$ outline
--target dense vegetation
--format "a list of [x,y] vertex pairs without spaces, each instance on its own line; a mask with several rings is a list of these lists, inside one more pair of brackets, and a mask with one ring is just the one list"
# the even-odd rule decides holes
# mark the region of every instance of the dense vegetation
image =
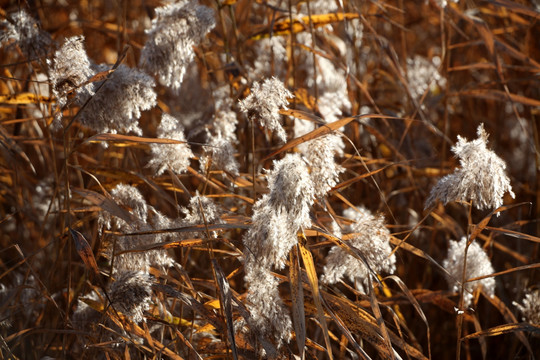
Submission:
[[540,134],[540,9],[535,1],[509,1],[297,0],[103,1],[62,1],[5,2],[0,10],[0,351],[6,359],[76,358],[81,359],[254,359],[261,358],[398,359],[531,359],[540,354]]

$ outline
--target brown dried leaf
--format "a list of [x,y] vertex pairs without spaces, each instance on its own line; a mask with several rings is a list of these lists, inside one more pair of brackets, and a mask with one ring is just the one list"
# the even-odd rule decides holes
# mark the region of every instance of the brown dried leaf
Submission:
[[[322,307],[319,289],[318,280],[312,255],[310,251],[300,241],[298,245],[299,246],[300,252],[306,271],[308,279],[312,292],[313,299],[317,309],[317,315],[321,328],[322,326],[323,335],[325,340],[328,357],[332,360],[333,358],[332,349],[329,336],[323,309]],[[305,237],[301,235],[303,241],[306,241]]]
[[117,204],[110,198],[93,191],[85,189],[78,188],[72,190],[77,193],[95,205],[108,212],[112,215],[122,219],[128,223],[134,223],[136,220],[129,212],[122,208]]
[[228,335],[233,356],[234,360],[238,360],[238,352],[235,340],[235,335],[233,318],[232,313],[232,296],[230,286],[221,268],[216,260],[212,258],[212,261],[219,289],[219,293],[221,301],[221,305],[225,314]]
[[155,138],[150,138],[117,134],[107,133],[103,133],[92,136],[84,141],[87,142],[96,143],[104,141],[110,141],[120,143],[119,145],[123,145],[127,146],[131,143],[142,144],[150,144],[154,143],[163,144],[184,144],[188,142],[184,141],[180,141],[171,139]]
[[299,350],[300,358],[304,360],[305,354],[306,330],[304,306],[304,298],[298,250],[297,245],[291,249],[290,256],[289,278],[291,293],[293,322],[296,335],[296,340]]
[[76,250],[88,269],[92,271],[95,276],[99,276],[99,270],[94,255],[90,246],[88,242],[83,235],[79,232],[75,230],[70,228],[70,233],[75,243]]
[[479,98],[489,100],[493,100],[497,101],[506,102],[510,100],[516,102],[526,105],[536,107],[540,106],[540,101],[535,99],[530,98],[520,95],[511,93],[507,93],[503,91],[499,90],[489,89],[476,89],[472,90],[462,91],[453,94],[459,96],[467,96]]
[[512,324],[507,324],[496,326],[492,328],[486,330],[473,333],[462,338],[462,340],[466,340],[474,338],[489,336],[496,336],[514,332],[525,331],[536,333],[540,333],[540,327],[529,323],[516,323]]

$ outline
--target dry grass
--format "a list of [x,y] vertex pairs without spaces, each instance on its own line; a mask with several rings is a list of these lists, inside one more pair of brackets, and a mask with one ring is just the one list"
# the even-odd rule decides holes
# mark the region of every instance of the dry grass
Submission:
[[[302,143],[332,129],[340,129],[347,138],[344,157],[337,159],[346,169],[336,187],[312,208],[313,227],[305,231],[291,252],[286,269],[274,273],[281,280],[280,293],[296,324],[293,339],[279,350],[280,359],[301,355],[297,344],[305,344],[305,358],[394,358],[390,346],[403,358],[422,359],[529,359],[540,353],[539,326],[523,322],[512,301],[520,302],[527,289],[539,288],[540,198],[540,110],[540,13],[532,1],[463,1],[441,10],[436,1],[343,1],[345,16],[314,16],[305,24],[296,23],[291,34],[288,0],[282,1],[281,11],[252,0],[203,2],[216,11],[216,27],[195,50],[196,56],[178,95],[158,85],[158,107],[144,113],[139,122],[145,136],[99,135],[75,122],[65,131],[53,131],[49,126],[55,100],[48,96],[48,79],[39,84],[45,95],[36,95],[36,74],[48,74],[43,58],[28,62],[16,46],[0,48],[0,235],[0,282],[3,286],[0,307],[0,347],[3,358],[38,359],[42,357],[92,359],[183,358],[187,359],[258,358],[250,338],[232,327],[247,314],[242,237],[251,224],[252,205],[267,189],[261,170]],[[156,177],[147,165],[162,111],[180,115],[195,157],[201,155],[201,128],[212,129],[214,89],[227,83],[234,103],[246,96],[253,81],[259,81],[248,68],[260,56],[255,50],[256,41],[270,33],[287,38],[289,56],[280,63],[267,63],[269,74],[283,71],[285,83],[296,95],[288,113],[317,120],[318,87],[310,85],[298,61],[311,51],[295,42],[299,32],[314,32],[320,53],[338,68],[346,69],[351,111],[336,122],[293,141],[291,118],[284,119],[290,142],[282,146],[260,127],[251,128],[245,114],[240,113],[235,156],[240,165],[239,177],[216,170],[200,172],[196,157],[186,173],[177,176],[170,172]],[[187,227],[165,230],[169,239],[152,247],[167,249],[178,265],[166,271],[151,268],[154,279],[152,305],[145,314],[146,322],[132,323],[104,298],[85,301],[99,315],[83,328],[74,323],[74,313],[92,290],[109,291],[112,259],[104,257],[104,248],[114,243],[121,233],[101,230],[97,215],[107,210],[121,218],[127,209],[115,205],[108,192],[121,182],[137,187],[149,204],[172,219],[181,217],[178,210],[197,192],[210,198],[225,211],[221,224],[202,223]],[[43,0],[28,3],[3,5],[2,18],[19,6],[27,9],[60,45],[66,37],[84,33],[88,55],[94,62],[115,64],[125,46],[129,47],[122,63],[136,67],[147,28],[158,1],[83,1],[68,5]],[[328,286],[318,282],[330,247],[338,241],[323,230],[352,203],[385,214],[397,258],[397,272],[373,284],[373,291],[366,296],[348,282]],[[449,149],[459,134],[473,140],[478,124],[485,123],[491,147],[508,165],[507,170],[516,198],[507,196],[498,216],[454,203],[425,210],[424,203],[437,179],[458,166]],[[449,291],[442,265],[450,239],[456,239],[471,233],[487,252],[497,273],[494,298],[476,292],[472,308],[457,312],[460,295]],[[404,77],[415,55],[441,58],[438,69],[447,84],[430,88],[416,98],[411,78]],[[356,17],[363,26],[362,46],[355,49],[346,29]],[[338,48],[342,44],[355,53],[350,63]],[[325,31],[335,37],[315,35],[315,27],[328,24]],[[68,122],[80,108],[73,106],[63,114]]]

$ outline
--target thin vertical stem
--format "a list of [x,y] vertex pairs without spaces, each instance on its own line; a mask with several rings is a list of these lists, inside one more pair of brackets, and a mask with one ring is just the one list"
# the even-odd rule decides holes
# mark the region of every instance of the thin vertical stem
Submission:
[[460,287],[458,307],[457,318],[457,327],[456,360],[460,360],[461,350],[461,339],[463,322],[464,306],[464,295],[466,280],[467,280],[466,275],[467,261],[468,249],[471,243],[470,238],[470,229],[472,225],[472,210],[473,204],[472,199],[469,204],[468,219],[467,234],[467,238],[466,245],[464,251],[463,267]]

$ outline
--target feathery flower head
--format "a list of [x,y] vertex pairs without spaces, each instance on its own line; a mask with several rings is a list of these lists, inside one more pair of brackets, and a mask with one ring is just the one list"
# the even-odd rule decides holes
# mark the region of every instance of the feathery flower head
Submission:
[[271,36],[273,37],[263,38],[254,43],[253,48],[253,53],[256,55],[252,66],[249,66],[249,72],[254,79],[265,78],[273,75],[280,79],[285,78],[287,69],[284,63],[287,59],[286,38],[282,36]]
[[[109,132],[113,133],[122,132],[126,133],[133,132],[138,135],[142,135],[142,130],[139,126],[138,121],[142,111],[148,110],[155,106],[157,95],[154,90],[155,83],[151,77],[145,73],[137,69],[128,67],[121,64],[88,103],[86,107],[81,113],[79,119],[82,124],[98,132]],[[108,71],[111,68],[107,65],[100,65],[96,67],[96,72]],[[100,87],[100,83],[96,83],[96,89]]]
[[[111,195],[113,199],[119,206],[127,208],[129,212],[133,217],[133,221],[129,223],[122,219],[113,215],[106,211],[101,212],[98,222],[107,229],[111,229],[115,227],[119,230],[127,233],[139,231],[161,230],[170,227],[171,221],[165,216],[146,203],[146,201],[138,189],[130,185],[118,184],[115,188],[111,190]],[[115,265],[114,269],[115,273],[127,271],[146,271],[150,265],[167,268],[174,264],[174,260],[168,255],[166,250],[151,250],[142,252],[131,252],[117,255],[114,262]],[[137,247],[144,246],[163,241],[166,235],[152,234],[144,234],[146,235],[121,236],[117,238],[116,245],[116,252],[125,250],[129,250]],[[114,252],[112,246],[105,249],[104,254],[110,257]]]
[[212,132],[207,131],[208,139],[208,146],[204,146],[204,152],[200,157],[200,165],[202,170],[205,171],[211,163],[215,168],[223,170],[235,176],[239,175],[239,165],[234,156],[235,152],[234,144],[238,143],[236,135],[236,129],[238,121],[236,112],[232,110],[233,104],[232,99],[228,96],[229,90],[224,86],[220,86],[214,93],[215,105],[216,111],[214,119]]
[[490,208],[495,209],[503,205],[503,196],[507,191],[514,198],[509,179],[505,172],[506,166],[505,162],[494,153],[486,147],[488,135],[481,124],[477,129],[478,139],[470,141],[458,135],[458,142],[452,147],[452,151],[459,157],[461,166],[453,173],[442,178],[432,189],[429,197],[426,202],[426,209],[434,204],[436,200],[440,200],[445,204],[451,201],[467,201],[472,200],[477,209],[482,210]]
[[205,222],[209,224],[222,223],[221,216],[223,215],[223,211],[208,197],[199,195],[197,191],[197,194],[191,198],[189,204],[187,208],[181,208],[182,213],[185,215],[183,222],[190,225],[200,224],[204,224]]
[[[461,282],[464,262],[464,252],[467,241],[466,237],[462,237],[460,241],[450,241],[449,248],[447,256],[442,265],[449,273],[452,277],[447,277],[451,289],[457,292],[460,288],[458,281]],[[494,273],[493,267],[486,253],[478,243],[474,242],[468,247],[467,260],[467,265],[465,277],[466,280],[472,278],[488,275]],[[473,293],[475,288],[482,286],[486,294],[493,296],[495,289],[495,279],[491,277],[484,279],[466,283],[464,289],[464,305],[469,306],[473,297]]]
[[284,341],[289,342],[292,336],[292,324],[287,307],[284,304],[279,294],[278,285],[278,280],[272,274],[269,268],[259,263],[252,263],[246,270],[246,275],[245,279],[250,287],[247,295],[248,307],[251,316],[249,324],[251,329],[255,329],[259,334],[265,337],[273,335],[276,344],[279,348]]
[[441,76],[437,68],[433,62],[421,56],[418,55],[413,58],[407,59],[407,79],[412,97],[419,101],[429,86],[430,90],[435,90],[437,86],[445,86],[447,80]]
[[266,79],[261,83],[255,82],[251,90],[251,94],[243,100],[240,101],[240,108],[243,112],[247,113],[248,117],[251,121],[257,120],[260,125],[272,131],[275,131],[277,136],[282,142],[286,142],[286,134],[280,122],[280,118],[279,109],[287,109],[288,101],[287,99],[293,97],[292,93],[286,89],[283,83],[273,76],[271,79]]
[[314,190],[313,183],[310,177],[308,168],[305,162],[299,154],[288,154],[282,159],[274,162],[274,168],[268,173],[269,205],[277,212],[284,212],[290,216],[290,220],[297,228],[311,226],[311,221],[309,215],[309,211],[310,207],[313,203],[315,194]]
[[[319,88],[320,96],[318,100],[318,107],[321,114],[325,121],[329,123],[336,121],[341,117],[344,111],[349,112],[352,106],[350,102],[347,87],[347,76],[344,70],[340,69],[329,59],[319,56],[316,61],[318,70],[316,78],[317,85]],[[311,63],[313,61],[312,56],[307,56]],[[313,67],[309,70],[312,71]]]
[[518,302],[513,302],[513,305],[515,305],[523,315],[522,320],[537,326],[540,326],[540,290],[536,289],[538,290],[531,291],[525,294],[525,296],[522,300],[522,304],[516,303]]
[[214,91],[215,108],[216,110],[213,123],[215,136],[225,139],[234,144],[237,143],[236,130],[238,122],[236,111],[232,110],[234,105],[232,100],[229,96],[229,92],[228,87],[222,86]]
[[211,164],[215,166],[216,168],[221,169],[235,176],[239,176],[239,165],[234,156],[235,152],[236,152],[234,147],[229,140],[219,136],[214,136],[210,138],[209,146],[205,146],[204,153],[200,158],[201,165],[201,169],[205,169]]
[[251,303],[250,310],[254,322],[250,325],[258,332],[264,334],[272,333],[279,348],[284,341],[289,341],[291,337],[291,320],[279,296],[278,283],[271,273],[272,268],[282,269],[285,265],[286,258],[292,247],[298,242],[297,237],[298,230],[311,224],[309,210],[314,200],[314,190],[307,166],[299,154],[287,154],[283,159],[274,162],[274,167],[268,174],[268,183],[269,193],[264,195],[253,207],[253,225],[243,238],[245,249],[245,279],[248,286],[248,299]]
[[6,45],[11,41],[19,45],[22,52],[27,58],[31,59],[45,55],[51,43],[51,39],[49,34],[41,30],[36,20],[29,15],[23,8],[19,11],[8,15],[8,19],[1,21],[0,25],[5,29],[0,32],[0,44]]
[[311,170],[310,174],[314,189],[316,198],[322,197],[332,188],[337,184],[339,176],[345,169],[334,161],[334,155],[339,154],[343,154],[344,143],[339,136],[334,134],[329,134],[304,143],[305,147],[301,149],[308,164]]
[[135,322],[137,323],[144,320],[143,312],[148,309],[151,302],[151,298],[152,292],[151,288],[152,284],[152,277],[148,274],[138,271],[127,271],[119,274],[116,280],[110,287],[110,296],[113,306]]
[[162,85],[169,87],[176,91],[180,88],[187,67],[194,57],[193,46],[198,45],[206,35],[215,25],[214,13],[212,9],[200,5],[195,1],[183,1],[156,8],[156,16],[152,21],[152,28],[147,32],[149,37],[142,50],[140,64],[150,72],[156,75]]
[[268,185],[270,192],[257,201],[253,208],[253,225],[244,237],[244,243],[249,250],[247,254],[255,258],[257,262],[263,263],[270,267],[275,267],[280,269],[284,267],[286,258],[290,250],[297,242],[297,233],[300,228],[304,228],[311,225],[309,210],[314,200],[314,191],[307,167],[299,154],[287,154],[283,159],[274,162],[274,168],[268,173]]
[[[353,251],[358,251],[366,261],[370,268],[376,273],[394,273],[396,258],[392,251],[390,244],[390,232],[386,227],[384,221],[384,217],[380,215],[375,216],[367,209],[363,207],[358,207],[357,210],[351,208],[344,211],[344,216],[355,222],[344,229],[346,233],[356,233],[357,235],[350,240],[349,244],[354,247]],[[366,293],[366,288],[368,281],[367,277],[370,276],[370,271],[364,262],[356,258],[340,247],[334,246],[330,251],[327,259],[327,263],[324,268],[324,274],[321,280],[326,283],[331,284],[341,281],[344,276],[347,276],[351,282],[354,282],[359,290]]]
[[[190,159],[194,156],[187,143],[181,143],[177,144],[151,144],[152,160],[147,164],[155,170],[155,175],[159,176],[168,168],[178,174],[186,171],[190,164]],[[184,128],[176,118],[168,114],[164,113],[161,120],[160,124],[157,129],[157,134],[158,138],[165,138],[180,141],[186,141],[184,133]]]
[[80,104],[94,94],[93,89],[93,84],[82,85],[94,74],[90,61],[84,48],[84,36],[75,36],[67,39],[60,49],[55,52],[55,56],[52,61],[48,60],[51,70],[50,74],[52,83],[53,93],[57,98],[57,104],[60,109],[67,103],[67,96],[69,92],[75,90]]

